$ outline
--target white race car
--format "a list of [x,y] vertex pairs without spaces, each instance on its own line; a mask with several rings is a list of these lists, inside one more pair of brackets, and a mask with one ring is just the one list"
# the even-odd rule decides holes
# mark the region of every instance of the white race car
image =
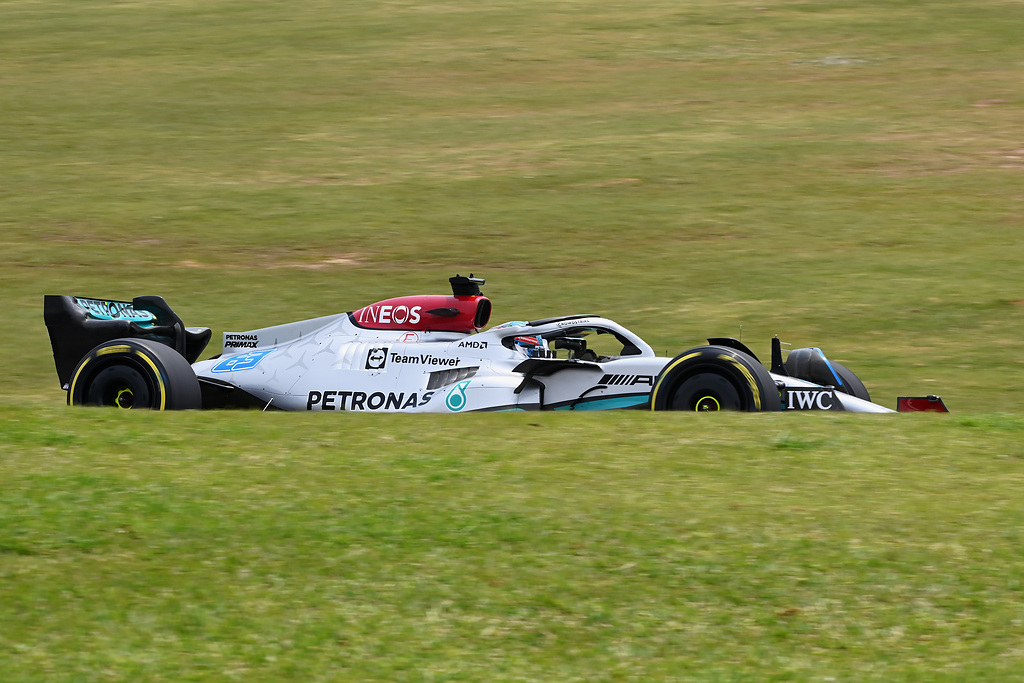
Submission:
[[[44,311],[58,374],[69,404],[162,409],[251,408],[308,411],[434,412],[638,409],[704,411],[828,410],[858,412],[893,412],[871,400],[862,382],[842,364],[827,359],[818,347],[792,350],[784,362],[779,339],[773,339],[770,370],[741,341],[720,337],[671,358],[658,356],[640,337],[608,318],[584,314],[510,322],[487,328],[492,304],[480,291],[483,278],[452,276],[452,295],[399,296],[352,311],[270,327],[224,334],[221,354],[210,360],[196,361],[212,335],[208,328],[187,328],[160,296],[135,297],[131,302],[68,296],[45,296]],[[898,398],[898,410],[947,412],[943,402],[936,396]]]

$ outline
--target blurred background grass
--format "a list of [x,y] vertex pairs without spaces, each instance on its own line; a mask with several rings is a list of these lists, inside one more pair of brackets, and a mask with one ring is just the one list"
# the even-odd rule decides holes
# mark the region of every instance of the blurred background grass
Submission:
[[1,400],[58,402],[39,311],[42,293],[121,297],[160,292],[191,324],[236,330],[350,309],[390,295],[445,290],[445,276],[467,269],[489,277],[496,321],[580,311],[598,311],[636,329],[659,349],[673,354],[709,335],[740,335],[761,353],[774,333],[797,345],[818,345],[859,372],[879,398],[922,389],[944,394],[959,410],[1018,409],[1022,319],[1021,138],[1019,4],[1003,2],[688,2],[313,2],[297,7],[268,2],[4,2],[0,7],[2,202],[2,280],[9,307],[0,345],[10,365]]

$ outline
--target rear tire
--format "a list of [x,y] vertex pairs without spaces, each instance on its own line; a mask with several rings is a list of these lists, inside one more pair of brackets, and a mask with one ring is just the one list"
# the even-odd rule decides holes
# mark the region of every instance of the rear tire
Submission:
[[702,412],[712,412],[724,410],[741,411],[776,411],[782,409],[778,390],[769,372],[753,357],[738,350],[722,346],[703,346],[686,351],[669,362],[657,380],[651,394],[651,410],[678,410]]
[[198,381],[188,361],[173,349],[157,342],[139,339],[118,339],[101,344],[88,353],[75,368],[68,392],[68,405],[86,405],[112,407],[123,409],[150,409],[165,410],[198,409],[202,407],[201,393]]

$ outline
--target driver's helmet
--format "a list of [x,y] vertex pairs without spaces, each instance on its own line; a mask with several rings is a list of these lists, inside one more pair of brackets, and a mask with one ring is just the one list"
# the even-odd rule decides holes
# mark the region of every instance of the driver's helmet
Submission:
[[516,349],[523,353],[528,357],[537,357],[545,349],[545,345],[543,339],[540,335],[535,335],[531,336],[519,336],[514,338],[514,342]]

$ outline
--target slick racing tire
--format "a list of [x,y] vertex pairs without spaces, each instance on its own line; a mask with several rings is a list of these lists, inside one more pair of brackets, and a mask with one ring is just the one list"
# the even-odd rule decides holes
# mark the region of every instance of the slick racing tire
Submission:
[[104,406],[125,409],[146,409],[167,410],[198,409],[202,407],[201,391],[195,374],[187,360],[173,349],[157,342],[138,339],[118,339],[98,345],[81,360],[73,373],[68,392],[68,405]]
[[[836,390],[870,402],[870,395],[862,381],[850,370],[845,366],[835,361],[827,360],[820,349],[811,347],[792,350],[784,365],[790,375],[823,386],[833,386]],[[835,381],[838,376],[839,382]]]
[[739,411],[781,411],[781,402],[777,386],[768,371],[751,355],[723,346],[703,346],[691,349],[674,358],[659,375],[651,394],[650,406],[652,410],[675,410],[709,412],[726,410]]
[[868,391],[862,381],[850,370],[846,366],[834,361],[830,361],[832,366],[844,384],[842,387],[835,387],[839,390],[866,401],[871,401],[870,396]]

